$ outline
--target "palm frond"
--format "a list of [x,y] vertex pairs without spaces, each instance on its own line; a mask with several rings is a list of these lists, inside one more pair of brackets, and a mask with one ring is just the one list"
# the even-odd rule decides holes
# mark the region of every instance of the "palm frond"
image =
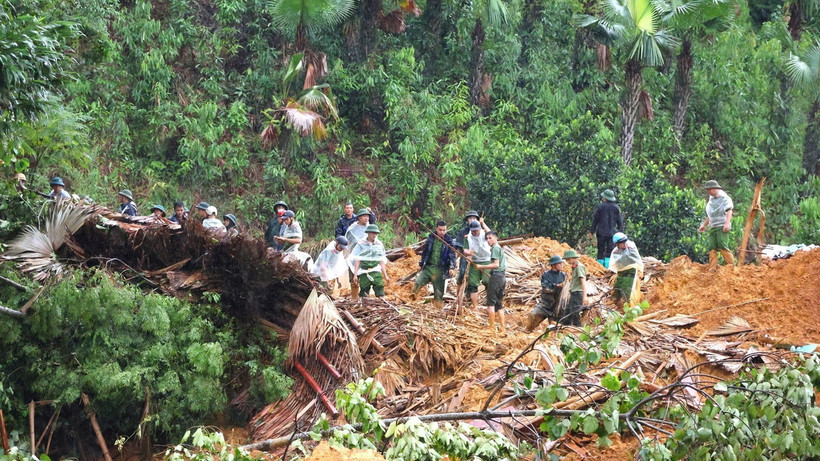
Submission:
[[604,17],[613,22],[616,22],[624,24],[633,24],[633,19],[628,4],[629,0],[625,1],[621,0],[606,0],[601,3],[604,14]]
[[640,34],[635,41],[629,56],[630,59],[637,59],[642,65],[653,67],[662,65],[664,61],[663,55],[659,46],[653,35],[645,32],[640,32]]
[[286,88],[290,83],[298,74],[303,68],[303,63],[304,53],[297,53],[291,57],[288,67],[283,78],[283,83]]
[[316,27],[320,28],[331,27],[344,21],[352,15],[355,9],[355,0],[312,0],[315,1],[321,1],[325,4],[323,10],[322,9],[321,21],[317,21]]
[[60,275],[64,268],[63,263],[59,261],[55,252],[64,245],[68,237],[76,232],[94,212],[92,207],[73,205],[67,201],[54,203],[45,221],[45,232],[32,226],[27,226],[21,234],[7,244],[9,250],[2,255],[4,259],[16,261],[23,272],[35,272],[34,276],[35,280],[44,280],[54,275]]
[[318,140],[325,139],[327,135],[325,127],[322,121],[322,117],[318,114],[293,101],[292,101],[284,108],[280,110],[284,112],[286,121],[291,128],[302,136],[311,136]]
[[507,24],[509,15],[507,7],[503,0],[487,0],[486,4],[487,10],[486,12],[488,23],[493,26],[501,26]]
[[791,53],[785,64],[785,70],[791,82],[799,87],[806,88],[812,85],[820,82],[820,40],[800,56]]
[[351,15],[355,6],[355,0],[270,0],[266,8],[271,16],[273,24],[284,32],[293,35],[300,24],[304,26],[307,30],[313,32],[320,29],[330,27],[343,21]]
[[321,90],[325,89],[330,87],[326,84],[324,85],[314,86],[307,91],[299,98],[297,102],[306,108],[315,111],[320,111],[331,115],[334,119],[338,119],[338,112],[333,102],[328,95]]
[[627,5],[634,24],[640,30],[652,34],[656,31],[659,20],[658,15],[658,11],[651,0],[627,0]]

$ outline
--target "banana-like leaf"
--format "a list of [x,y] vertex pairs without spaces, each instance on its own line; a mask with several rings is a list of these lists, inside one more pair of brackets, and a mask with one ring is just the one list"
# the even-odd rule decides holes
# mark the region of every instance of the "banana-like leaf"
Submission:
[[304,53],[297,53],[291,57],[288,67],[283,79],[284,86],[287,87],[290,83],[298,74],[303,68],[303,63]]

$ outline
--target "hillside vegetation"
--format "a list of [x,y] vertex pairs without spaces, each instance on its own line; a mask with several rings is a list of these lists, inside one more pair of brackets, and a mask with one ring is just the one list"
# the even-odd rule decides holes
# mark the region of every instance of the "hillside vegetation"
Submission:
[[[373,207],[383,218],[387,239],[402,244],[407,233],[421,231],[411,220],[441,216],[456,222],[466,208],[479,208],[502,233],[535,233],[577,243],[584,234],[601,189],[614,188],[626,216],[627,231],[647,254],[668,258],[683,253],[701,257],[696,230],[704,202],[698,186],[705,179],[718,179],[735,199],[738,234],[750,202],[753,183],[765,175],[770,179],[764,195],[769,240],[792,243],[816,236],[818,182],[814,178],[819,130],[817,21],[814,10],[804,7],[798,18],[789,13],[803,2],[687,1],[637,2],[635,8],[656,8],[649,21],[632,19],[643,12],[575,0],[446,2],[315,0],[297,4],[280,1],[244,0],[88,1],[2,0],[0,10],[6,24],[0,32],[3,171],[9,180],[15,170],[28,174],[30,187],[46,190],[49,177],[63,176],[70,191],[113,207],[119,188],[134,189],[141,213],[155,203],[210,201],[223,213],[234,212],[253,233],[261,233],[277,199],[291,203],[309,236],[328,238],[345,200]],[[6,237],[32,212],[16,199],[7,180],[0,212]]]

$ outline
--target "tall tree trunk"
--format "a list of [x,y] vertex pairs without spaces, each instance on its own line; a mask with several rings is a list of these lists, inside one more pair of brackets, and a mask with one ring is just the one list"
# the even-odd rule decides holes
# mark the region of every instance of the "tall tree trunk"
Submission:
[[436,58],[439,54],[441,49],[442,29],[442,22],[441,18],[442,12],[442,0],[428,0],[426,8],[424,12],[424,22],[427,26],[429,37],[425,44],[428,50],[428,54],[432,57],[431,61],[436,62]]
[[471,100],[474,105],[479,105],[482,94],[481,82],[484,71],[484,51],[483,46],[486,36],[482,21],[479,16],[476,21],[472,35],[472,75],[470,83],[470,92]]
[[625,93],[622,105],[622,121],[620,141],[623,161],[627,166],[631,163],[633,156],[634,132],[637,121],[637,117],[640,95],[640,88],[642,84],[642,65],[634,59],[631,59],[626,62],[625,75]]
[[360,36],[362,51],[362,55],[365,60],[369,54],[374,52],[376,48],[378,23],[382,15],[382,7],[381,0],[365,0],[360,3],[362,10],[362,14],[360,24]]
[[807,127],[804,141],[803,166],[806,171],[806,177],[809,178],[818,174],[817,164],[820,159],[820,98],[815,100],[807,116]]
[[691,94],[693,57],[691,51],[692,43],[690,39],[684,38],[682,42],[681,50],[677,57],[676,76],[675,92],[673,98],[674,109],[673,118],[673,129],[676,137],[680,140],[683,134],[685,126],[685,118]]
[[788,24],[788,29],[794,41],[798,41],[801,39],[803,30],[803,11],[802,0],[793,0],[790,4],[789,8],[790,18]]
[[307,31],[305,26],[301,21],[297,26],[295,41],[295,45],[297,52],[302,52],[306,51],[308,43],[307,42]]
[[521,38],[521,51],[519,57],[519,65],[526,66],[529,62],[528,54],[530,47],[530,42],[535,39],[533,30],[534,26],[540,19],[542,12],[542,6],[539,0],[525,0],[522,21],[519,30],[519,34]]

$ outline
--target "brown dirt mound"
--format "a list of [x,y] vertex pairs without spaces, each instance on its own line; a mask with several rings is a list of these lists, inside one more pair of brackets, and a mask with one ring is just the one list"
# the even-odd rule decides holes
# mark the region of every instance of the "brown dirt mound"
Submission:
[[788,259],[767,262],[759,266],[750,265],[737,267],[720,266],[716,272],[710,271],[706,265],[692,263],[686,256],[681,256],[670,263],[661,283],[650,292],[648,298],[653,310],[668,309],[669,315],[680,314],[692,315],[711,309],[733,305],[762,298],[768,299],[697,315],[701,322],[690,329],[689,334],[699,335],[724,323],[732,316],[738,316],[746,320],[754,327],[785,343],[792,344],[820,343],[820,326],[815,321],[820,315],[820,249],[809,252],[801,252]]
[[311,455],[304,461],[376,461],[385,459],[381,454],[372,450],[362,450],[331,447],[326,441],[322,441],[313,451]]

